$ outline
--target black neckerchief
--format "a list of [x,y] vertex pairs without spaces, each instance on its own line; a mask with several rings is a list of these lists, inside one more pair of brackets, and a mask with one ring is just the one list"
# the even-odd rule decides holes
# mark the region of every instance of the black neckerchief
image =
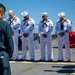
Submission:
[[10,24],[10,26],[13,21],[14,20],[16,20],[15,16],[12,21],[11,20],[11,18],[9,18]]
[[61,25],[61,30],[64,30],[64,22],[68,19],[66,19],[62,22],[60,19]]
[[[29,25],[26,21],[26,19],[24,19],[24,23],[23,26],[26,25],[26,22],[28,27]],[[29,19],[30,21],[30,18]]]
[[46,28],[47,26],[46,22],[49,22],[47,19],[44,24],[44,19],[43,21],[42,19],[43,24],[42,27],[43,29],[45,24]]

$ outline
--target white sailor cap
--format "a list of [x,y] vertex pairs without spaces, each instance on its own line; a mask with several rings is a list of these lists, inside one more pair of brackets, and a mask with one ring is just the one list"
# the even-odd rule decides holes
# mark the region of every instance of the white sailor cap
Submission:
[[40,15],[45,16],[49,15],[48,14],[47,12],[44,12]]
[[65,16],[65,12],[61,12],[57,15],[60,17],[64,17]]
[[13,10],[9,10],[8,13],[9,14],[13,14],[14,13]]
[[26,16],[30,14],[26,11],[25,11],[21,13],[22,16]]

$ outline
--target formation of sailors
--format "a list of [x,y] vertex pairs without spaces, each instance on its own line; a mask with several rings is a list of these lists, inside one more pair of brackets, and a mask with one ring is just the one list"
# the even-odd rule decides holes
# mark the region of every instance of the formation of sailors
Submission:
[[[23,19],[20,23],[20,19],[13,14],[15,13],[11,10],[8,11],[9,18],[6,20],[10,25],[12,29],[12,35],[14,43],[14,50],[13,55],[11,59],[13,60],[17,60],[24,61],[26,60],[27,48],[27,44],[28,42],[30,53],[30,60],[33,61],[35,60],[35,54],[33,38],[33,33],[35,26],[35,21],[32,19],[27,11],[21,13],[22,17],[23,15]],[[48,17],[48,13],[46,12],[44,12],[41,14],[42,18],[42,19],[39,23],[38,29],[38,33],[40,38],[40,47],[41,57],[39,61],[45,61],[46,59],[46,53],[45,48],[47,44],[47,53],[48,61],[52,62],[53,61],[53,57],[52,42],[52,38],[51,34],[53,30],[53,24],[52,19],[51,21]],[[63,51],[62,49],[63,43],[64,43],[66,50],[66,58],[69,63],[71,60],[70,55],[69,40],[69,34],[68,34],[71,29],[71,24],[70,20],[67,19],[65,14],[64,12],[60,12],[58,15],[60,19],[57,21],[55,29],[56,29],[56,32],[58,36],[58,61],[60,62],[64,61],[63,55]],[[22,52],[20,60],[19,57],[18,49],[19,51],[18,46],[18,37],[19,35],[18,30],[19,28],[22,34]]]

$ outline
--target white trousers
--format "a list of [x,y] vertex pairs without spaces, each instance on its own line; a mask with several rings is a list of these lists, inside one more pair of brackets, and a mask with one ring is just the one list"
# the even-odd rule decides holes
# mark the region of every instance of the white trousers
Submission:
[[40,38],[40,42],[41,54],[41,60],[45,60],[46,59],[46,55],[45,48],[47,44],[47,54],[48,60],[53,60],[53,56],[52,43],[52,38],[50,34],[50,36],[48,35],[45,39],[41,34]]
[[33,36],[31,33],[26,39],[23,35],[22,38],[22,59],[26,60],[27,47],[27,43],[28,41],[30,52],[30,59],[35,59],[34,47]]
[[15,34],[11,37],[13,37],[14,47],[14,49],[12,59],[18,59],[19,58],[18,53],[18,34],[13,33]]
[[58,35],[58,60],[63,60],[63,52],[62,47],[64,43],[66,50],[66,56],[67,60],[70,60],[70,54],[69,41],[69,34],[68,33],[64,33],[66,34],[62,37]]

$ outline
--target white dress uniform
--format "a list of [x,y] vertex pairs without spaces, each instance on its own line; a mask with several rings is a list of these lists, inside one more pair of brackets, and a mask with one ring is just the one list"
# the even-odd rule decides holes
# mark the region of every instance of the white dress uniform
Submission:
[[[47,21],[42,21],[44,20],[40,21],[39,26],[39,30],[40,40],[41,54],[41,59],[39,60],[45,60],[46,59],[45,55],[46,57],[45,48],[47,43],[47,47],[48,51],[47,49],[48,60],[53,60],[53,56],[52,43],[52,38],[51,33],[53,29],[53,22],[52,21],[48,19]],[[46,34],[47,36],[45,39],[42,34]]]
[[19,18],[15,16],[15,18],[13,19],[8,18],[7,21],[11,26],[12,30],[14,33],[15,34],[11,37],[13,37],[14,45],[14,50],[13,54],[12,59],[18,59],[19,58],[18,53],[18,35],[19,37],[18,29],[20,25],[20,19]]
[[[59,21],[61,20],[57,21],[56,26],[56,32],[57,34],[62,33],[66,34],[62,37],[59,35],[58,36],[58,60],[63,60],[63,54],[62,47],[64,43],[66,50],[66,57],[68,62],[70,59],[70,54],[69,41],[69,33],[68,33],[71,29],[71,24],[70,20],[66,19],[63,23],[62,21],[63,25],[63,29],[61,29],[61,21]],[[65,16],[65,14],[63,13],[61,13],[57,16],[62,17],[60,16]]]
[[22,34],[24,34],[29,34],[29,36],[25,38],[23,35],[22,36],[22,55],[21,59],[26,60],[26,56],[27,48],[27,42],[28,42],[30,49],[30,59],[33,60],[35,59],[34,47],[33,34],[34,27],[35,23],[33,19],[31,18],[27,19],[29,20],[22,20],[20,27]]

